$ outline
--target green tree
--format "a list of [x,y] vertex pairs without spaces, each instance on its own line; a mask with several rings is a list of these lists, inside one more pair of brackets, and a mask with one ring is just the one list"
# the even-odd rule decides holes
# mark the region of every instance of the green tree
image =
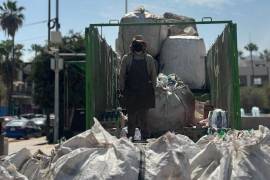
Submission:
[[270,109],[270,84],[264,86],[265,93],[267,97],[267,103],[269,111]]
[[[85,104],[85,90],[84,73],[74,61],[84,60],[84,58],[78,57],[65,57],[65,68],[60,72],[59,76],[60,98],[59,96],[60,104],[60,126],[63,126],[63,118],[69,122],[70,122],[76,108],[83,108]],[[33,66],[32,77],[35,85],[34,94],[34,100],[36,105],[37,105],[48,113],[53,111],[54,103],[54,72],[50,68],[50,59],[53,58],[52,56],[47,54],[45,50],[48,47],[44,46],[38,53],[36,57],[33,62]],[[65,53],[85,53],[84,38],[81,34],[71,32],[66,36],[63,37],[63,44],[60,48],[60,52]],[[68,63],[68,61],[72,61],[72,63]],[[68,116],[65,115],[68,114]],[[66,119],[69,118],[69,120]]]
[[252,65],[252,81],[254,77],[254,66],[253,53],[254,51],[258,51],[258,46],[255,44],[251,42],[244,47],[248,52],[249,50],[250,56],[250,57]]
[[6,95],[6,87],[1,78],[0,76],[0,107],[2,105],[2,101],[3,101]]
[[34,51],[35,55],[35,57],[40,53],[43,51],[44,47],[40,46],[42,45],[36,44],[32,44],[31,47],[31,51]]
[[270,62],[270,50],[266,49],[261,53],[260,54],[260,58],[267,61],[268,62]]
[[243,56],[243,51],[239,50],[241,51],[238,51],[238,56],[241,60],[244,59]]
[[0,44],[0,63],[4,63],[2,62],[7,61],[11,58],[10,57],[12,49],[12,42],[11,40],[7,40],[5,41],[1,41]]
[[265,88],[251,87],[242,87],[240,90],[240,100],[241,108],[242,106],[245,110],[250,111],[253,106],[256,106],[260,108],[267,108],[268,104],[267,95],[264,89]]
[[24,15],[23,12],[25,8],[21,6],[17,6],[17,1],[7,0],[7,2],[3,2],[3,3],[0,7],[0,24],[2,29],[5,33],[6,35],[11,36],[12,40],[12,46],[13,44],[12,52],[12,56],[11,75],[12,73],[9,91],[8,96],[9,112],[11,112],[11,96],[13,92],[13,81],[15,69],[15,35],[16,33],[23,24],[24,19]]
[[53,108],[54,96],[53,97],[54,87],[54,73],[50,68],[50,60],[51,56],[47,54],[43,53],[36,57],[33,63],[32,74],[31,78],[34,82],[35,86],[33,87],[35,88],[34,92],[33,97],[34,100],[36,105],[38,105],[42,108],[47,112],[52,110]]
[[[3,83],[5,84],[6,90],[7,95],[6,96],[8,100],[10,90],[12,85],[13,84],[9,83],[13,81],[13,77],[12,74],[17,75],[16,70],[13,74],[12,71],[12,61],[10,60],[11,58],[12,45],[12,41],[11,40],[7,40],[5,41],[1,41],[0,44],[0,75],[2,78]],[[20,68],[20,64],[23,62],[20,59],[22,55],[23,45],[19,44],[16,44],[15,47],[14,54],[15,60],[14,64],[17,69]]]

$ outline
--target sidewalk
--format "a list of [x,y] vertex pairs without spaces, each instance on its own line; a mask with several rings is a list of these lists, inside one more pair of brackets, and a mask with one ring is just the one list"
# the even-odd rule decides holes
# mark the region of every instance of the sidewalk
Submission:
[[39,138],[32,138],[28,140],[23,140],[9,139],[9,145],[8,154],[11,154],[16,152],[24,148],[30,149],[31,153],[34,153],[39,149],[48,155],[52,154],[51,153],[51,151],[54,147],[54,145],[52,144],[47,144],[46,137],[41,137]]

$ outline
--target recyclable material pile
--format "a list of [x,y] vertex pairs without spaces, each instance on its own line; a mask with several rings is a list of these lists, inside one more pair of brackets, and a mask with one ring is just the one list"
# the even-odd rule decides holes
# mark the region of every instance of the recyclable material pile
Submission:
[[120,57],[130,52],[130,46],[135,35],[142,35],[147,45],[147,52],[151,55],[158,61],[160,66],[159,68],[161,73],[168,74],[175,73],[192,89],[199,89],[204,88],[206,80],[205,79],[205,62],[206,50],[203,38],[199,37],[198,31],[194,19],[189,17],[175,14],[167,12],[162,16],[154,14],[148,11],[143,6],[137,9],[128,13],[123,17],[122,17],[120,22],[128,24],[137,23],[181,23],[185,22],[188,24],[166,25],[132,26],[119,26],[118,38],[116,40],[116,51]]
[[58,180],[63,179],[67,180],[72,179],[76,180],[97,179],[116,179],[114,180],[135,179],[178,179],[185,180],[196,179],[207,180],[248,179],[265,180],[270,178],[270,131],[267,127],[260,126],[258,130],[244,131],[238,131],[234,130],[221,134],[216,134],[205,136],[195,143],[185,136],[169,132],[157,139],[150,141],[147,145],[134,144],[126,138],[117,139],[116,137],[112,136],[95,120],[95,123],[91,130],[86,131],[66,141],[58,146],[52,156],[47,156],[39,152],[33,155],[26,149],[24,149],[15,154],[7,156],[1,159],[0,164],[0,179],[11,180],[15,179],[26,180],[50,180],[54,179]]

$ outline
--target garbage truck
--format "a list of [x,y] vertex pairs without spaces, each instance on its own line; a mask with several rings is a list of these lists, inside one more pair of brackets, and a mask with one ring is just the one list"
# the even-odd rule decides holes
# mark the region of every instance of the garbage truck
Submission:
[[[97,117],[98,119],[102,119],[102,114],[106,111],[116,109],[118,105],[116,91],[118,87],[117,81],[119,68],[119,52],[113,50],[112,48],[102,36],[101,30],[107,27],[113,27],[123,29],[130,27],[144,28],[145,29],[150,28],[150,29],[156,26],[161,27],[166,26],[209,25],[224,24],[225,28],[224,29],[210,48],[204,58],[205,67],[205,81],[204,86],[200,86],[200,82],[194,85],[195,88],[190,90],[195,94],[202,94],[207,93],[209,96],[209,103],[215,108],[225,109],[228,113],[229,125],[231,128],[240,129],[241,127],[240,113],[239,80],[238,71],[237,38],[237,25],[231,21],[215,21],[210,18],[203,18],[202,21],[186,22],[166,22],[162,21],[152,22],[136,22],[132,23],[118,22],[114,22],[95,24],[90,24],[90,26],[86,28],[85,34],[87,51],[86,64],[86,114],[85,125],[88,130],[93,124],[93,117]],[[162,42],[175,41],[177,37],[170,37]],[[176,48],[170,45],[168,48]],[[178,66],[174,68],[177,70]],[[154,49],[152,51],[156,53]]]
[[[105,128],[110,129],[112,133],[119,132],[119,113],[117,109],[120,105],[117,93],[118,87],[119,70],[122,56],[129,51],[128,47],[133,35],[143,34],[148,45],[148,51],[154,58],[158,60],[159,67],[159,71],[167,75],[174,73],[178,75],[185,85],[186,89],[181,89],[180,94],[188,94],[192,93],[195,101],[207,102],[208,106],[204,105],[203,117],[207,119],[208,111],[218,108],[226,111],[228,115],[229,125],[230,128],[241,129],[239,80],[238,69],[237,30],[237,25],[230,20],[216,21],[209,17],[204,18],[200,21],[198,21],[169,13],[165,13],[163,17],[156,16],[145,11],[135,11],[125,15],[120,21],[111,20],[107,23],[90,24],[85,30],[86,59],[84,68],[85,74],[85,117],[83,129],[90,129],[94,122],[93,117],[97,118]],[[196,25],[205,26],[224,25],[224,29],[209,48],[207,52],[202,38],[198,36],[198,31]],[[167,111],[160,113],[159,109],[152,110],[152,115],[150,119],[151,124],[157,125],[157,120],[171,125],[162,130],[174,131],[176,120],[173,125],[171,118],[177,119],[177,117],[169,116]],[[108,42],[102,33],[105,28],[118,28],[119,32],[116,41],[115,50]],[[192,109],[193,104],[188,101],[180,106],[185,106],[184,110],[176,116],[192,121],[194,117],[186,116],[187,113],[195,117],[197,112]],[[159,126],[152,126],[157,129],[163,125],[159,123]],[[72,124],[76,124],[76,119],[72,119]],[[183,124],[177,124],[177,126],[183,126]],[[185,101],[181,97],[180,101]]]

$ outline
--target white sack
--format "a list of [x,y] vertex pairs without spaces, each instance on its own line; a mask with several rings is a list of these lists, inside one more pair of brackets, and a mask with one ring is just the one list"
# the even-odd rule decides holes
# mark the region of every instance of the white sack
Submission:
[[[149,180],[174,180],[178,179],[185,180],[243,180],[268,180],[270,176],[270,129],[259,125],[259,130],[243,131],[232,130],[227,133],[221,138],[216,134],[203,137],[195,145],[188,137],[181,135],[177,135],[169,132],[146,145],[135,145],[125,138],[117,139],[106,132],[99,123],[95,119],[95,125],[89,130],[63,143],[55,152],[62,150],[63,154],[57,157],[54,162],[45,168],[44,165],[48,161],[41,158],[33,157],[25,150],[20,151],[16,154],[7,156],[0,161],[0,179],[11,180],[53,180],[72,179],[76,180],[97,179],[123,180],[125,179],[136,180],[140,177]],[[21,166],[19,173],[14,165]]]
[[59,157],[60,157],[71,152],[72,151],[79,148],[88,148],[105,147],[109,146],[114,143],[113,142],[117,140],[117,138],[113,136],[112,136],[100,125],[96,119],[94,119],[95,122],[92,128],[76,136],[75,136],[64,142],[58,150],[56,155],[53,160],[54,163]]
[[[217,134],[201,138],[197,143],[201,148],[205,148],[191,160],[191,167],[192,173],[191,175],[193,180],[227,180],[231,179],[236,180],[240,180],[244,179],[251,180],[265,180],[269,179],[270,175],[269,166],[270,168],[270,131],[267,127],[260,126],[258,130],[245,131],[241,131],[233,130],[226,133],[224,137],[220,138]],[[205,145],[208,141],[209,143]]]
[[38,160],[34,158],[29,159],[26,163],[25,162],[21,169],[20,172],[20,173],[25,175],[28,179],[29,180],[39,180],[40,178],[41,162]]
[[0,180],[27,180],[29,179],[25,176],[21,174],[17,171],[15,166],[7,161],[3,163],[0,163]]
[[206,50],[205,45],[203,39],[196,36],[171,36],[167,38],[162,47],[160,56],[161,72],[165,74],[169,74],[174,73],[183,80],[185,84],[186,84],[192,89],[201,89],[205,84],[205,62]]
[[29,149],[24,148],[22,149],[16,153],[5,157],[5,161],[8,161],[9,162],[15,166],[17,170],[20,170],[25,162],[27,162],[31,157],[32,159],[32,155]]
[[[147,123],[149,131],[153,136],[159,135],[159,136],[169,131],[173,131],[178,132],[182,130],[182,128],[188,125],[193,122],[195,107],[195,100],[192,93],[188,87],[180,80],[175,76],[176,80],[172,80],[174,75],[167,76],[160,74],[157,79],[157,87],[155,91],[155,101],[156,99],[155,108],[149,109],[147,116]],[[169,83],[168,77],[171,81]]]
[[126,139],[118,139],[115,137],[110,135],[99,123],[96,119],[94,119],[95,123],[92,128],[68,140],[61,145],[52,164],[47,177],[49,179],[81,180],[92,179],[129,179],[137,179],[139,171],[139,150],[130,142]]
[[[168,35],[171,36],[183,35],[194,36],[198,36],[198,34],[196,24],[182,24],[180,25],[169,25]],[[172,23],[185,22],[195,22],[195,19],[194,19],[190,17],[179,15],[167,12],[163,15],[164,17],[166,22]]]
[[[157,26],[159,25],[156,25],[152,26],[120,26],[119,31],[118,38],[116,42],[117,47],[116,48],[118,53],[122,56],[130,51],[130,45],[132,41],[132,38],[137,35],[143,35],[144,39],[147,44],[147,49],[148,53],[154,56],[158,55],[160,51],[161,46],[163,42],[166,38],[168,33],[168,27],[165,25]],[[150,23],[161,22],[163,21],[163,17],[158,16],[151,13],[147,11],[143,8],[140,8],[136,10],[127,14],[121,19],[121,23]]]
[[51,179],[60,180],[64,179],[67,180],[76,180],[99,179],[109,179],[122,180],[127,179],[136,180],[138,177],[138,169],[139,165],[138,154],[134,149],[136,148],[123,149],[111,147],[109,148],[80,148],[75,150],[70,153],[65,155],[60,158],[54,163],[52,165],[52,174]]
[[[133,180],[137,180],[140,176],[146,179],[153,179],[157,180],[162,179],[177,179],[190,180],[190,171],[188,159],[188,155],[186,154],[187,148],[184,152],[177,143],[181,143],[188,142],[188,144],[192,144],[188,138],[180,139],[177,135],[169,134],[165,135],[144,148],[138,148],[126,138],[116,139],[115,137],[111,136],[101,127],[99,123],[95,119],[95,124],[91,130],[79,135],[69,142],[64,143],[62,146],[74,148],[70,152],[60,157],[52,164],[47,177],[49,179],[63,179],[67,180],[72,179],[76,180],[93,179],[108,179],[123,180],[128,179]],[[79,137],[83,147],[75,146],[73,141]],[[88,137],[95,137],[95,138],[88,139]],[[88,141],[84,140],[85,137]],[[192,152],[195,153],[193,148]]]
[[187,155],[188,159],[192,159],[195,155],[199,153],[201,150],[198,145],[191,140],[191,139],[186,136],[180,134],[176,134],[169,132],[164,135],[160,137],[154,141],[149,143],[149,149],[156,151],[156,153],[162,152],[166,152],[167,149],[173,149],[182,151]]

